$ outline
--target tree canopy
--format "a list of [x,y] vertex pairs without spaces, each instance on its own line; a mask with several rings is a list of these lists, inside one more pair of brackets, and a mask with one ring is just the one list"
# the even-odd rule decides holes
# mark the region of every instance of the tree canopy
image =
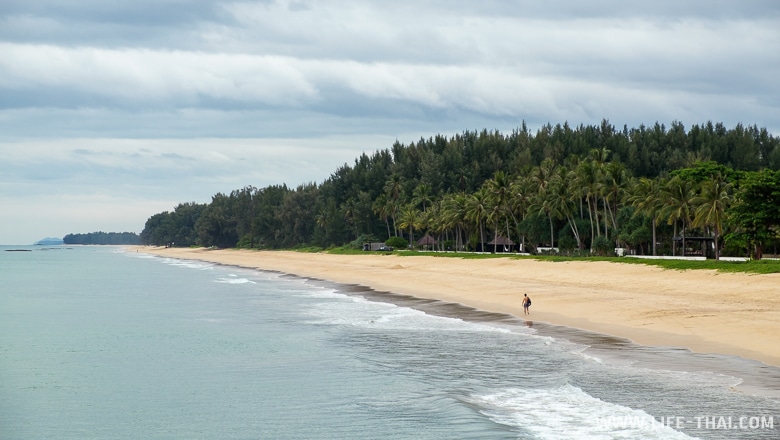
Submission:
[[[406,144],[397,141],[389,148],[358,156],[352,164],[343,164],[321,183],[308,183],[291,189],[284,184],[258,188],[252,186],[213,196],[209,204],[186,203],[149,218],[140,237],[143,243],[274,249],[302,246],[331,247],[364,240],[383,241],[391,237],[404,237],[410,243],[427,233],[436,238],[438,249],[498,251],[485,245],[504,236],[528,250],[554,247],[566,252],[606,252],[618,246],[636,253],[715,253],[741,254],[777,245],[778,216],[768,208],[762,220],[751,219],[750,211],[761,207],[757,198],[751,197],[759,182],[770,187],[777,182],[764,173],[780,169],[780,141],[764,129],[739,124],[729,130],[720,123],[695,125],[686,131],[681,122],[617,129],[606,120],[597,125],[546,124],[533,133],[524,124],[506,135],[496,131],[468,131],[449,137],[439,135]],[[714,241],[715,245],[694,247],[694,243]]]
[[127,232],[118,233],[116,232],[105,232],[100,231],[96,232],[71,234],[66,235],[63,239],[64,244],[95,245],[137,245],[141,243],[140,237],[137,233]]

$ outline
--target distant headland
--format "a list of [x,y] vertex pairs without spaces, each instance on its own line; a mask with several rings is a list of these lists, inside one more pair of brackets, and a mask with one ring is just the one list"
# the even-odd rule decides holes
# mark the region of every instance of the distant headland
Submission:
[[48,237],[40,240],[34,243],[34,245],[39,246],[43,246],[60,245],[65,244],[63,239],[61,238],[52,237]]
[[82,234],[68,234],[62,239],[60,244],[101,245],[136,245],[140,244],[140,237],[137,233],[127,232],[105,232],[99,231]]

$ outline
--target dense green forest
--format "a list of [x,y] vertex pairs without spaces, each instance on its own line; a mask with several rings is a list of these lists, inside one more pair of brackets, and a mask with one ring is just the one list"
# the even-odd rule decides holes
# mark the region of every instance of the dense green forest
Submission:
[[780,215],[780,140],[759,127],[738,125],[728,130],[722,123],[694,125],[687,130],[681,122],[618,130],[605,119],[600,125],[545,125],[532,134],[525,124],[509,133],[467,131],[449,138],[439,135],[406,145],[396,141],[390,148],[359,156],[352,165],[344,164],[320,184],[310,183],[291,188],[283,184],[259,188],[249,186],[213,196],[210,204],[184,203],[149,218],[140,236],[143,243],[157,245],[235,247],[257,248],[330,247],[374,241],[415,246],[424,235],[426,247],[440,250],[539,251],[552,247],[569,254],[614,254],[616,246],[638,254],[665,254],[753,255],[757,259],[765,252],[777,253]]
[[137,245],[142,243],[140,237],[137,233],[125,232],[120,233],[112,232],[107,233],[100,231],[98,232],[80,234],[69,234],[63,237],[64,244],[95,245]]

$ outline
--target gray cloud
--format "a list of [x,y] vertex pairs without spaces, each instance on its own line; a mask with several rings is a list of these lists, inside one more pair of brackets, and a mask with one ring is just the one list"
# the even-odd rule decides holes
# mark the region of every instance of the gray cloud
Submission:
[[[19,209],[12,221],[0,216],[1,244],[22,233],[30,242],[50,232],[14,232],[27,212],[41,214],[31,206],[67,200],[86,212],[100,212],[98,204],[116,207],[126,200],[139,211],[132,216],[136,231],[159,206],[184,201],[207,201],[211,194],[244,186],[323,181],[337,166],[363,152],[387,147],[396,139],[407,142],[439,133],[452,134],[468,129],[512,129],[525,120],[532,128],[548,122],[596,123],[605,117],[618,126],[679,120],[689,125],[708,121],[755,124],[780,133],[780,32],[780,4],[774,1],[661,1],[649,3],[616,1],[444,1],[418,2],[285,0],[257,2],[201,0],[140,0],[132,2],[97,0],[6,0],[0,3],[0,169],[0,202]],[[58,212],[67,218],[65,205],[57,205]]]

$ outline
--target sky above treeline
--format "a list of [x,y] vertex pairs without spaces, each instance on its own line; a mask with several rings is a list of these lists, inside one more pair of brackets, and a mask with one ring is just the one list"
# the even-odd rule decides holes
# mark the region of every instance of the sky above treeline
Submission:
[[546,123],[597,124],[605,118],[618,127],[682,121],[686,128],[709,121],[760,126],[780,135],[780,2],[774,1],[537,1],[361,1],[67,0],[1,0],[0,5],[0,244],[29,244],[43,237],[97,231],[140,232],[147,218],[183,202],[208,202],[214,194],[253,185],[320,183],[340,166],[361,154],[439,134],[450,136],[465,130],[497,129],[508,132],[525,122],[533,130]]

